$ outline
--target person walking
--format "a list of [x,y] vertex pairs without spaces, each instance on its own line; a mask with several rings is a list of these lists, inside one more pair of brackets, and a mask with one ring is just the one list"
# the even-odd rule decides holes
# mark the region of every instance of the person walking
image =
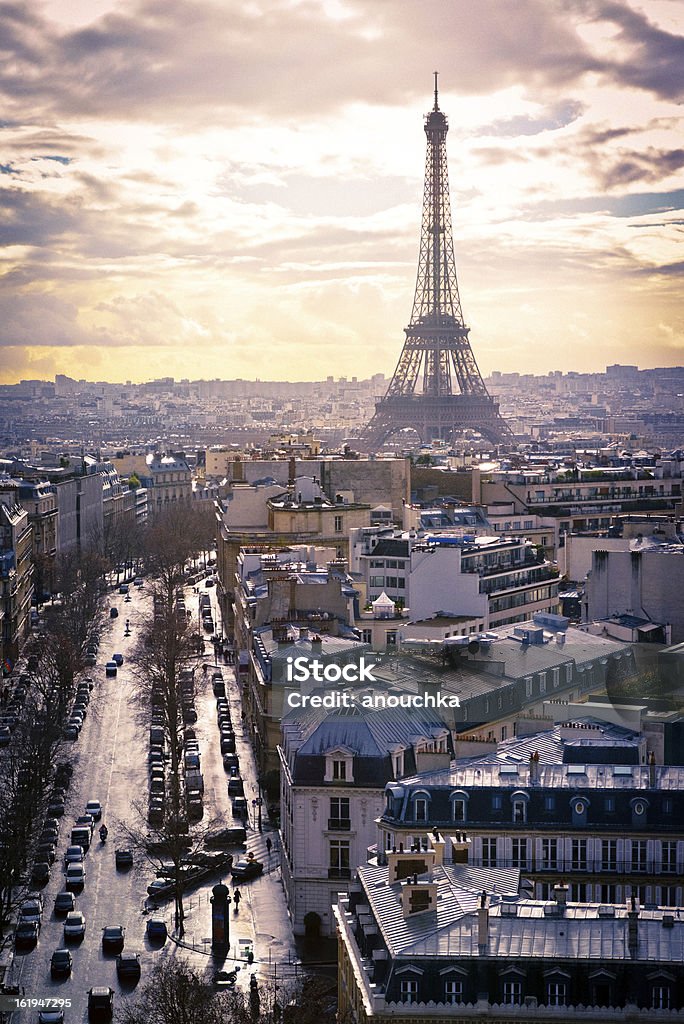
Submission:
[[241,900],[241,893],[239,888],[235,888],[233,894],[234,910],[236,914],[239,909],[239,904]]
[[272,841],[270,837],[267,837],[266,842],[266,843],[267,852],[269,856],[270,858],[272,847]]

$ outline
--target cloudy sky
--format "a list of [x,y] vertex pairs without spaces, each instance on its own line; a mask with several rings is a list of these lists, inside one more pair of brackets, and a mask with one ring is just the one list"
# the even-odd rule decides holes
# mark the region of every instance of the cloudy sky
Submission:
[[90,379],[143,380],[154,376],[291,379],[393,372],[401,347],[415,286],[425,148],[423,117],[432,104],[433,70],[440,70],[440,105],[449,118],[448,153],[455,244],[462,301],[477,361],[485,375],[494,370],[598,370],[615,361],[654,366],[684,363],[681,247],[684,201],[682,105],[684,6],[680,0],[18,0],[0,5],[0,189],[0,379],[51,378],[57,372]]

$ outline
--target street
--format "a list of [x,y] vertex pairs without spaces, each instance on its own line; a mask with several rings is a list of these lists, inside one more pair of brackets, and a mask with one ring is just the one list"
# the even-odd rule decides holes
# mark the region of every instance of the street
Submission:
[[[104,621],[97,666],[84,671],[95,683],[86,719],[78,741],[64,743],[58,759],[73,760],[74,770],[51,876],[42,892],[45,903],[40,936],[35,949],[18,953],[7,981],[22,986],[27,997],[49,996],[72,1000],[64,1015],[67,1022],[87,1020],[87,991],[94,986],[110,986],[115,992],[114,1007],[135,992],[135,986],[122,987],[117,980],[115,957],[103,954],[100,942],[103,927],[122,924],[126,929],[125,950],[141,953],[142,984],[159,956],[177,955],[180,946],[170,937],[161,951],[148,945],[144,925],[148,916],[165,917],[170,936],[173,931],[172,900],[152,905],[146,897],[146,887],[154,878],[154,868],[136,851],[134,868],[126,872],[115,868],[115,847],[129,844],[117,838],[118,822],[139,823],[133,801],[146,808],[148,736],[144,721],[136,720],[135,667],[131,658],[141,617],[152,613],[149,584],[140,589],[131,587],[131,601],[114,592],[107,602],[118,607],[119,618]],[[242,897],[238,913],[231,909],[230,950],[222,963],[211,957],[211,887],[222,881],[232,888],[231,876],[215,874],[187,892],[185,931],[182,953],[209,979],[219,970],[240,966],[238,986],[248,988],[250,972],[263,978],[294,974],[296,957],[278,868],[277,833],[270,832],[273,848],[269,855],[266,844],[269,829],[264,813],[263,832],[258,832],[256,810],[251,804],[259,795],[251,748],[243,735],[240,702],[232,666],[221,665],[236,735],[236,744],[250,815],[246,850],[264,863],[264,875],[239,885]],[[64,889],[64,856],[72,826],[90,799],[100,800],[109,835],[105,844],[100,843],[96,826],[91,847],[85,857],[86,881],[82,892],[76,894],[76,908],[86,915],[85,940],[70,946],[74,961],[72,974],[65,980],[50,980],[50,958],[55,949],[63,947],[63,918],[54,917],[53,907],[56,894]],[[200,749],[204,786],[204,821],[218,819],[217,827],[243,824],[233,819],[221,754],[210,670],[204,677],[199,657],[195,677],[198,720],[194,726]],[[104,664],[117,651],[125,656],[115,678],[106,678]],[[35,1010],[13,1014],[14,1022],[36,1020]],[[218,633],[221,629],[213,588],[210,595]],[[196,602],[190,589],[186,599],[196,622]],[[209,643],[205,660],[214,667],[214,648]],[[245,962],[248,949],[254,951],[254,966]],[[231,851],[236,859],[246,851],[238,847]],[[130,620],[131,637],[125,637],[126,620]]]

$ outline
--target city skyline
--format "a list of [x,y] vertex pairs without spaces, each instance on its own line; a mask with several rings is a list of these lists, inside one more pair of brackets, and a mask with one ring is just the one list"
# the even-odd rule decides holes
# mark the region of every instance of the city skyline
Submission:
[[669,0],[517,4],[515,21],[501,1],[381,5],[349,0],[303,3],[193,4],[191,27],[183,3],[48,1],[0,8],[8,59],[0,76],[5,112],[2,124],[3,260],[0,295],[1,382],[52,377],[142,381],[154,378],[300,380],[392,374],[402,346],[415,283],[425,147],[423,117],[432,105],[432,70],[440,70],[440,106],[450,120],[447,146],[458,277],[475,356],[482,370],[541,374],[553,370],[599,372],[612,363],[664,366],[684,363],[677,239],[683,203],[680,93],[682,81],[684,12]]

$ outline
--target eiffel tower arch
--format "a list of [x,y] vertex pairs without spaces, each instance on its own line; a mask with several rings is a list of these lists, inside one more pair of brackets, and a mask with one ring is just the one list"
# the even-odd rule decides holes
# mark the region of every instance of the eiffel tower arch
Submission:
[[477,431],[494,443],[512,437],[510,429],[500,414],[498,404],[489,394],[479,371],[469,340],[469,329],[464,323],[457,281],[453,244],[446,147],[448,120],[438,105],[437,71],[435,73],[434,106],[426,118],[425,129],[427,140],[421,234],[416,287],[410,323],[405,329],[405,342],[386,394],[376,405],[376,412],[355,443],[363,451],[376,452],[393,433],[410,429],[416,432],[424,443],[436,439],[448,440],[464,430]]

